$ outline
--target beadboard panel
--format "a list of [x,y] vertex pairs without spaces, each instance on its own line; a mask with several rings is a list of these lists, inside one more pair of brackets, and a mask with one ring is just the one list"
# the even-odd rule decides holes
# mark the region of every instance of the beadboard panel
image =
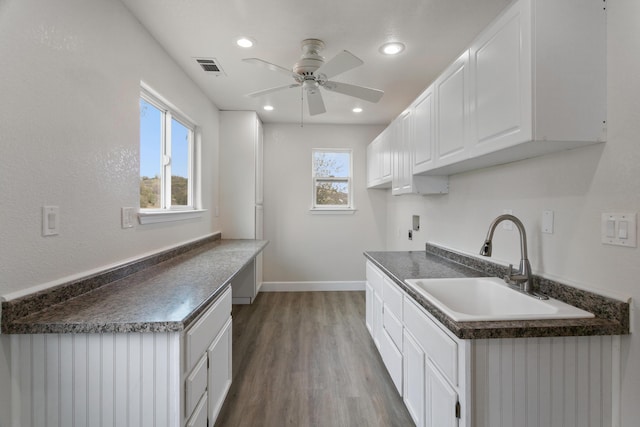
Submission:
[[12,422],[13,427],[58,427],[91,426],[107,427],[180,426],[180,335],[176,332],[164,333],[90,334],[46,334],[12,335],[12,366],[11,370],[15,411]]
[[619,384],[618,372],[612,366],[620,361],[616,343],[619,338],[610,336],[592,336],[587,337],[576,337],[476,340],[472,348],[475,405],[473,410],[474,426],[483,427],[543,427],[547,426],[608,427],[615,424],[614,409],[618,404],[612,400],[614,384]]

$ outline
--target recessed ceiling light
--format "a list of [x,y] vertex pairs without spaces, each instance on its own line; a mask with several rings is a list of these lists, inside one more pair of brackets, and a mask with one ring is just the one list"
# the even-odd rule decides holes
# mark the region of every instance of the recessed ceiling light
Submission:
[[240,37],[236,39],[236,44],[241,47],[245,48],[249,48],[253,46],[255,44],[255,40],[252,39],[248,37]]
[[400,53],[405,49],[405,45],[403,43],[397,42],[390,42],[382,45],[379,49],[380,52],[386,55],[395,55]]
[[358,107],[355,108],[354,107],[352,111],[355,113],[360,113],[364,110],[362,108]]
[[266,105],[262,108],[265,109],[263,110],[270,111],[274,110],[274,107],[270,105]]

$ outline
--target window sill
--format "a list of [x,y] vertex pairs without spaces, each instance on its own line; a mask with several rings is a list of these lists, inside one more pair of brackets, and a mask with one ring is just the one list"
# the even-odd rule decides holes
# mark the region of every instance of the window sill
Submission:
[[180,210],[168,211],[144,211],[138,212],[138,220],[141,225],[169,222],[185,220],[201,217],[206,210],[207,209],[199,209],[195,210],[186,210],[178,211]]
[[356,208],[337,208],[333,209],[329,208],[310,208],[309,213],[315,215],[352,215],[356,212]]

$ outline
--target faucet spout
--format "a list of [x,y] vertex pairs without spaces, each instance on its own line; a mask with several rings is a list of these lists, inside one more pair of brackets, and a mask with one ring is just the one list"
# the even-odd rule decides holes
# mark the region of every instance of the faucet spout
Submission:
[[529,294],[533,294],[533,282],[530,263],[528,259],[526,232],[523,224],[518,218],[510,214],[504,214],[499,216],[490,224],[488,232],[480,251],[480,255],[490,257],[492,253],[492,241],[495,230],[500,223],[506,220],[513,222],[519,231],[521,257],[519,269],[515,274],[510,270],[506,278],[510,281],[520,283],[523,291]]

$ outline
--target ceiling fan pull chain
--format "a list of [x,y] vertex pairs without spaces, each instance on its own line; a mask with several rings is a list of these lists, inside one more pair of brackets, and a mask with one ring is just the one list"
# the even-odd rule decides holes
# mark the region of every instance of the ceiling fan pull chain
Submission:
[[301,115],[301,119],[300,123],[301,129],[303,126],[303,120],[304,114],[303,114],[304,96],[304,89],[302,85],[301,87],[301,104],[300,102],[301,108],[300,107]]

